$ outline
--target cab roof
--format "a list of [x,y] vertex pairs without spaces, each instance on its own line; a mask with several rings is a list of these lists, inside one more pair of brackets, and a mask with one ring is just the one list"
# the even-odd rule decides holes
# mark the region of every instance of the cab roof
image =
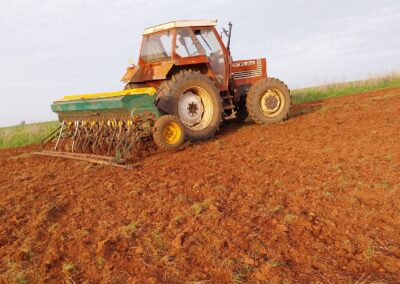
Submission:
[[195,27],[212,26],[216,26],[217,22],[217,20],[181,20],[179,21],[174,21],[147,28],[144,30],[143,35],[145,35],[165,30],[178,27]]

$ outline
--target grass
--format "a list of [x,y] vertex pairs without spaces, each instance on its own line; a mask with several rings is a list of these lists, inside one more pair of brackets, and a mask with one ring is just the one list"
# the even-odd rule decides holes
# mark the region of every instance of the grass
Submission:
[[46,122],[42,123],[38,123],[23,125],[14,126],[10,127],[0,128],[0,148],[9,148],[28,145],[39,143],[40,141],[53,131],[59,126],[59,122]]
[[326,99],[333,97],[349,95],[358,93],[384,89],[398,87],[400,87],[400,74],[393,73],[395,74],[389,74],[385,76],[373,78],[365,80],[356,81],[341,83],[336,83],[301,89],[293,90],[292,93],[293,97],[293,101],[295,104],[300,103],[311,102]]
[[130,235],[136,232],[138,228],[138,224],[137,223],[132,221],[131,223],[123,227],[124,232],[125,232]]
[[280,212],[284,209],[284,206],[280,205],[275,206],[272,210],[272,213],[275,214],[279,213]]
[[285,214],[283,221],[284,219],[284,223],[288,224],[292,222],[297,216],[293,214],[287,214],[286,216]]
[[209,208],[209,207],[211,200],[207,199],[201,202],[194,203],[191,207],[191,209],[194,215],[198,215],[202,213]]
[[17,274],[15,280],[17,284],[28,284],[29,282],[24,273],[20,272],[18,273]]
[[62,268],[63,272],[67,274],[73,271],[76,267],[74,263],[70,262],[65,262],[67,263],[63,263]]
[[375,254],[375,249],[373,245],[372,247],[371,243],[364,251],[363,253],[364,255],[367,259],[371,259]]

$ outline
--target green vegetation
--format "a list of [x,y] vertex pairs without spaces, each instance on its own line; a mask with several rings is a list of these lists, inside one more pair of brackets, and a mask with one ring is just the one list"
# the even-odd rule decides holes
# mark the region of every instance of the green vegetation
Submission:
[[18,274],[17,272],[16,278],[16,280],[15,278],[17,284],[28,284],[29,282],[26,277],[24,273],[20,272]]
[[62,268],[63,272],[67,274],[68,273],[72,272],[76,267],[74,263],[70,262],[65,262],[64,264],[63,262]]
[[132,234],[137,231],[138,227],[138,224],[136,222],[132,221],[131,223],[123,227],[123,231],[128,234]]
[[381,77],[379,77],[366,80],[349,82],[343,83],[336,83],[314,87],[307,88],[294,90],[292,91],[293,99],[294,103],[301,103],[317,101],[333,97],[348,95],[357,93],[390,88],[400,87],[400,74],[392,74]]
[[284,223],[291,223],[297,216],[293,214],[288,214],[286,215],[285,215],[284,219]]
[[0,128],[0,148],[8,148],[33,144],[38,143],[45,137],[53,131],[59,126],[59,122],[46,122],[42,123],[37,123],[24,125],[20,125],[11,127]]

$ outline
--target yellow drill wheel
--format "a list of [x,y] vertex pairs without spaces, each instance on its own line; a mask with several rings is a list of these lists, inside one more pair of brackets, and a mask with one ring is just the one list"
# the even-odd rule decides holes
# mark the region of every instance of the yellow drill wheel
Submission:
[[180,139],[182,135],[183,135],[182,130],[179,125],[175,122],[171,122],[165,126],[162,133],[165,140],[168,144],[172,145],[177,143]]
[[155,130],[153,134],[153,138],[157,146],[162,150],[175,150],[184,143],[184,126],[175,116],[171,115],[165,115],[158,118],[154,126]]

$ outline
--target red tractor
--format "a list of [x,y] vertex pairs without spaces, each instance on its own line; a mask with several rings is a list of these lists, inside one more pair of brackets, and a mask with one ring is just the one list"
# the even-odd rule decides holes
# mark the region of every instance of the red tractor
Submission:
[[281,80],[267,77],[266,58],[234,61],[230,53],[230,41],[232,27],[229,23],[229,31],[224,29],[223,32],[228,38],[226,47],[215,27],[218,21],[202,20],[193,20],[191,21],[175,21],[145,29],[143,36],[138,65],[129,67],[122,79],[126,84],[124,89],[134,89],[142,87],[152,87],[157,90],[155,103],[160,113],[173,115],[181,121],[185,129],[186,138],[191,141],[202,140],[211,138],[219,128],[222,121],[227,122],[231,121],[242,122],[248,116],[258,124],[273,123],[285,120],[288,116],[291,104],[291,98],[289,89]]

